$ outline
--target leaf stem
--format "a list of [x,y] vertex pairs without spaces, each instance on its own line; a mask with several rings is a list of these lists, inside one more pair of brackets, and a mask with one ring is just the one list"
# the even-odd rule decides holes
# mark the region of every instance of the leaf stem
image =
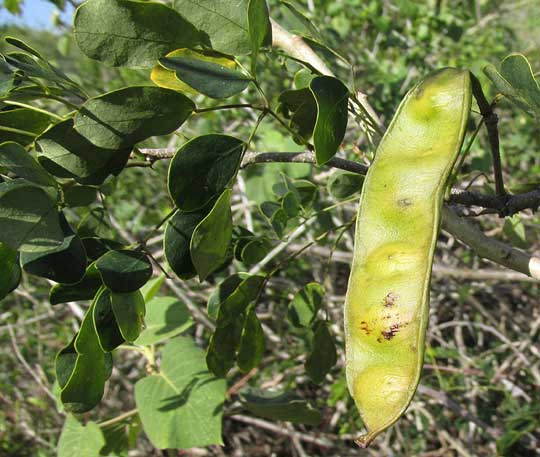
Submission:
[[126,419],[130,418],[138,414],[138,409],[135,408],[120,415],[105,421],[101,422],[97,424],[100,428],[105,428],[123,421]]

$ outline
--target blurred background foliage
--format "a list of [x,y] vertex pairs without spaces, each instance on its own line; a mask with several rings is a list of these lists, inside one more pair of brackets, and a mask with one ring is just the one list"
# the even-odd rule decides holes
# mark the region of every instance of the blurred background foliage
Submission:
[[[298,251],[320,234],[329,233],[313,248],[285,263],[270,282],[257,310],[272,338],[262,365],[247,385],[268,389],[291,390],[315,403],[325,416],[320,426],[295,426],[298,436],[225,419],[224,432],[225,447],[186,451],[156,452],[142,436],[131,456],[167,455],[332,456],[447,456],[540,455],[540,330],[539,286],[500,271],[492,281],[476,274],[494,266],[480,260],[442,232],[436,255],[423,385],[404,418],[367,451],[356,450],[350,438],[359,431],[359,419],[347,392],[343,370],[343,342],[341,308],[348,276],[353,233],[347,225],[355,215],[356,201],[326,188],[335,173],[301,164],[253,165],[243,172],[235,202],[235,218],[275,241],[277,237],[257,207],[264,201],[279,201],[280,172],[294,179],[306,178],[320,186],[312,210],[318,216],[308,225],[301,215],[289,220],[286,233],[305,223],[306,230],[289,247]],[[481,70],[487,63],[496,64],[513,51],[525,54],[537,72],[540,68],[540,2],[533,0],[325,0],[269,1],[271,16],[289,30],[303,33],[341,79],[364,93],[387,125],[402,96],[429,70],[444,66],[466,67],[479,76],[488,94],[495,96]],[[64,418],[44,392],[54,387],[53,357],[75,331],[84,308],[76,304],[65,307],[51,307],[47,300],[48,283],[26,275],[22,287],[0,303],[0,405],[0,456],[53,456]],[[166,162],[157,162],[153,168],[129,168],[102,188],[109,217],[102,219],[98,207],[77,207],[70,216],[95,230],[108,231],[129,240],[143,238],[172,207],[166,189]],[[0,36],[18,36],[39,50],[93,95],[128,85],[150,83],[148,71],[108,68],[83,56],[72,40],[70,24],[57,14],[48,30],[0,24]],[[303,362],[312,344],[310,335],[292,326],[287,319],[287,306],[294,294],[312,280],[322,283],[326,289],[325,304],[340,357],[329,381],[318,387],[305,376]],[[498,107],[505,179],[511,189],[535,189],[540,181],[540,139],[538,123],[503,102]],[[99,421],[133,408],[132,385],[144,371],[144,361],[137,354],[119,351],[115,356],[115,372],[100,406],[86,416]],[[147,147],[179,146],[188,138],[209,132],[223,132],[247,139],[255,121],[250,111],[219,111],[191,120],[178,135],[148,141]],[[486,232],[532,251],[539,248],[538,218],[530,212],[503,221],[495,217],[481,219]],[[280,92],[294,87],[294,76],[301,66],[275,53],[268,53],[257,69],[260,82],[275,107]],[[482,131],[465,160],[458,186],[491,191],[491,160],[486,136]],[[283,128],[265,120],[254,139],[254,151],[302,151]],[[341,156],[368,163],[376,146],[355,126],[350,126]],[[190,280],[176,284],[184,298],[203,308],[214,285]],[[15,13],[33,8],[32,1],[4,0],[0,7]],[[160,235],[149,241],[157,259],[162,257]],[[208,336],[200,325],[191,331],[204,346]],[[257,93],[247,93],[230,102],[257,102]],[[326,449],[312,440],[320,435],[333,439]],[[230,384],[242,378],[239,372],[231,372]],[[214,284],[227,276],[226,270],[214,276]],[[321,212],[322,207],[339,204],[333,212]],[[73,2],[53,1],[60,9]],[[8,50],[2,39],[0,53]],[[47,109],[61,109],[45,102]]]

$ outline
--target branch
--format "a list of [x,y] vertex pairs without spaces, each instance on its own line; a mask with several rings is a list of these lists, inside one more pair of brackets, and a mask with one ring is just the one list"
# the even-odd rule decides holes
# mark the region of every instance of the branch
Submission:
[[477,206],[494,210],[502,217],[509,216],[526,209],[531,209],[536,212],[540,206],[540,190],[534,190],[534,191],[513,195],[496,196],[492,195],[487,195],[476,192],[468,191],[453,191],[449,201],[453,204],[458,204],[470,206]]
[[[313,152],[308,151],[304,152],[265,152],[261,153],[253,152],[246,152],[240,168],[244,168],[252,164],[261,163],[276,163],[280,162],[291,163],[305,163],[316,164],[316,160]],[[368,167],[362,164],[356,162],[334,157],[325,164],[331,167],[340,169],[354,173],[364,175],[367,173]],[[176,148],[163,148],[161,149],[138,149],[137,152],[145,156],[147,161],[152,163],[158,160],[168,159],[172,158],[177,150]]]
[[[262,153],[250,152],[246,153],[241,167],[244,168],[252,164],[259,163],[284,162],[299,163],[305,163],[316,164],[316,160],[314,154],[309,151],[307,152],[266,152]],[[334,157],[324,165],[362,175],[367,173],[368,167],[359,163],[339,158]]]
[[526,253],[510,246],[486,235],[469,222],[461,218],[448,206],[444,204],[442,216],[442,228],[449,233],[464,243],[470,246],[480,257],[485,258],[536,279],[540,281],[540,258]]

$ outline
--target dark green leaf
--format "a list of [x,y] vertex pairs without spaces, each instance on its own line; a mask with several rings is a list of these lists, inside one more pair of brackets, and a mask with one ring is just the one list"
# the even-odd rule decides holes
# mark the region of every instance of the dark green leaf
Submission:
[[326,376],[337,361],[337,355],[334,341],[328,329],[326,322],[322,321],[317,321],[313,326],[314,334],[312,352],[308,356],[305,363],[306,371],[308,375],[315,383],[319,384],[323,382]]
[[242,332],[237,358],[237,364],[241,371],[248,372],[259,365],[264,354],[265,348],[265,339],[263,329],[254,309],[255,308],[250,308],[246,315]]
[[150,278],[152,274],[152,266],[149,260],[145,254],[140,252],[124,250],[110,251],[97,260],[96,266],[102,277],[104,283],[111,291],[121,293],[134,292],[143,286]]
[[175,71],[177,78],[199,92],[212,98],[221,99],[228,98],[241,92],[247,87],[251,80],[242,73],[224,65],[199,58],[195,55],[190,56],[186,56],[166,57],[160,58],[159,62],[164,68]]
[[237,172],[245,145],[242,141],[233,137],[219,134],[210,134],[197,137],[183,145],[176,153],[170,164],[168,178],[169,192],[177,207],[185,211],[191,211],[202,208],[221,194]]
[[86,270],[86,252],[83,243],[67,222],[64,215],[60,213],[60,225],[64,235],[62,244],[48,251],[42,252],[21,252],[21,264],[23,268],[27,273],[49,279],[64,284],[72,284],[77,283],[82,280]]
[[177,211],[171,219],[167,223],[164,238],[164,254],[169,265],[176,275],[182,279],[188,279],[196,276],[196,271],[191,259],[190,248],[190,244],[193,233],[198,224],[203,220],[207,213],[205,209],[194,212],[187,212]]
[[206,368],[203,351],[189,338],[180,337],[172,340],[163,347],[160,374],[148,376],[138,381],[135,386],[135,399],[144,430],[153,445],[158,448],[187,449],[193,447],[202,447],[214,444],[222,444],[221,432],[222,426],[222,408],[225,397],[226,383],[213,377]]
[[200,34],[193,25],[172,9],[160,3],[122,0],[89,0],[77,9],[74,20],[74,33],[77,44],[84,53],[90,57],[114,66],[145,67],[152,67],[158,58],[175,49],[186,47],[190,48],[200,44]]
[[123,245],[122,244],[112,240],[102,238],[90,237],[81,238],[86,251],[88,260],[91,261],[95,261],[110,250],[117,250],[122,249]]
[[0,143],[11,141],[25,146],[33,142],[36,137],[45,130],[51,121],[51,118],[46,114],[33,110],[25,108],[18,108],[2,111],[0,111]]
[[250,276],[248,273],[236,273],[228,277],[218,284],[208,299],[207,310],[208,315],[214,319],[217,319],[219,308],[222,303],[230,296],[234,293],[237,288],[242,282],[244,280]]
[[298,397],[292,393],[281,393],[267,392],[261,396],[249,394],[243,394],[241,398],[243,406],[253,414],[262,417],[276,421],[284,421],[312,425],[318,425],[322,420],[322,413],[318,410],[314,409],[310,403]]
[[361,191],[364,180],[364,176],[346,172],[336,172],[329,178],[327,186],[329,194],[338,199],[345,199],[358,192]]
[[55,203],[45,190],[23,179],[10,180],[0,184],[0,233],[0,241],[15,249],[31,252],[42,252],[58,246],[62,243],[64,236],[59,223],[59,215]]
[[112,308],[111,299],[112,301],[111,292],[104,288],[96,297],[93,306],[93,322],[100,346],[103,352],[110,352],[112,351],[125,342],[115,318]]
[[105,440],[102,432],[99,426],[94,422],[90,421],[83,425],[72,415],[68,414],[59,439],[57,450],[57,457],[69,457],[78,456],[95,457],[99,456],[100,450],[105,444]]
[[289,90],[280,94],[278,101],[278,111],[282,113],[285,118],[289,119],[290,126],[300,137],[294,141],[300,142],[307,141],[312,136],[317,118],[317,105],[312,92],[307,88],[296,90]]
[[500,74],[493,65],[488,65],[484,71],[497,90],[506,96],[510,101],[523,110],[540,119],[540,88],[534,76],[531,66],[526,57],[520,54],[513,54],[508,56],[502,61],[501,65]]
[[64,203],[69,207],[85,207],[90,205],[96,201],[97,197],[98,188],[93,186],[76,185],[72,185],[63,189]]
[[117,174],[122,170],[130,155],[131,147],[118,150],[98,148],[74,129],[73,119],[70,119],[57,124],[40,136],[37,140],[40,150],[39,161],[46,170],[55,176],[62,178],[72,178],[87,184],[101,184],[109,174]]
[[189,311],[186,306],[175,298],[171,297],[157,297],[146,304],[146,309],[145,326],[137,339],[135,340],[135,344],[146,346],[158,343],[178,335],[188,329],[194,324]]
[[83,320],[79,332],[74,341],[58,353],[56,360],[56,366],[57,378],[61,387],[61,399],[67,411],[77,413],[82,413],[90,410],[98,404],[103,394],[105,382],[111,375],[112,367],[112,359],[110,354],[102,352],[93,323],[93,304],[88,310]]
[[94,262],[86,270],[86,272],[82,280],[75,284],[70,285],[58,284],[52,287],[50,291],[49,300],[52,305],[74,301],[88,300],[93,298],[102,284],[102,280]]
[[232,217],[230,205],[231,192],[228,188],[221,195],[214,205],[210,212],[199,224],[195,229],[193,233],[190,246],[191,258],[199,276],[201,282],[210,274],[222,266],[227,258],[232,235]]
[[18,252],[3,244],[0,242],[0,300],[1,300],[18,287],[21,277],[21,269],[19,265]]
[[[252,304],[257,297],[264,280],[264,276],[240,274],[239,277],[243,280],[231,290],[231,287],[234,282],[231,279],[224,283],[224,287],[220,287],[220,292],[219,297],[220,301],[219,308],[217,315],[217,325],[223,327],[235,322],[241,314],[245,312],[249,305]],[[226,297],[225,294],[230,291]]]
[[319,76],[312,80],[309,87],[312,92],[317,104],[317,120],[314,128],[313,137],[316,159],[318,165],[323,165],[335,155],[344,137],[347,125],[348,115],[348,89],[342,82],[335,78],[327,76]]
[[324,288],[321,284],[315,283],[309,283],[295,295],[289,306],[288,314],[289,318],[295,327],[308,327],[313,323],[322,304],[325,293]]
[[[108,222],[108,214],[104,207],[93,208],[82,217],[77,227],[77,231],[80,237],[96,237],[101,238],[102,245],[110,246],[114,243],[107,239],[105,241],[102,239],[112,236],[113,232]],[[119,249],[115,247],[114,249]]]
[[259,50],[263,46],[272,44],[272,30],[270,21],[268,8],[266,0],[249,0],[248,9],[248,32],[251,44],[252,54],[252,73],[255,73],[256,62]]
[[130,147],[139,142],[150,137],[168,134],[176,130],[188,117],[193,111],[195,106],[191,100],[184,95],[177,92],[157,87],[132,86],[107,93],[91,99],[84,103],[75,118],[74,125],[77,132],[99,148],[118,149]]
[[288,216],[284,209],[280,208],[273,214],[270,220],[272,227],[277,235],[280,239],[284,236],[288,220]]
[[207,348],[206,359],[206,363],[209,370],[217,377],[225,377],[227,373],[234,365],[236,359],[236,355],[240,342],[240,335],[238,322],[222,327],[218,327],[211,337]]
[[247,28],[247,8],[248,0],[225,1],[221,0],[174,0],[173,7],[179,12],[205,35],[205,44],[208,44],[213,49],[217,51],[234,55],[247,54],[250,50],[250,43]]
[[272,246],[271,242],[267,239],[263,238],[257,238],[259,239],[254,239],[245,244],[240,253],[240,259],[244,264],[249,265],[253,265],[259,262],[267,255],[270,250]]
[[136,340],[141,332],[145,315],[145,302],[141,292],[137,291],[129,293],[112,293],[111,298],[111,305],[117,325],[123,338],[128,342],[132,342]]
[[9,171],[18,177],[23,178],[29,181],[42,186],[55,186],[56,182],[49,173],[46,172],[43,168],[22,146],[17,143],[11,142],[0,143],[0,167],[4,167]]

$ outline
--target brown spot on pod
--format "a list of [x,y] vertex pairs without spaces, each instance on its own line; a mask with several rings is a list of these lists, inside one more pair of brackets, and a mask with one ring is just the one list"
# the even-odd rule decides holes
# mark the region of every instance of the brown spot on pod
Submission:
[[391,307],[395,305],[397,300],[399,297],[395,294],[391,292],[387,294],[383,301],[384,308],[385,307]]

